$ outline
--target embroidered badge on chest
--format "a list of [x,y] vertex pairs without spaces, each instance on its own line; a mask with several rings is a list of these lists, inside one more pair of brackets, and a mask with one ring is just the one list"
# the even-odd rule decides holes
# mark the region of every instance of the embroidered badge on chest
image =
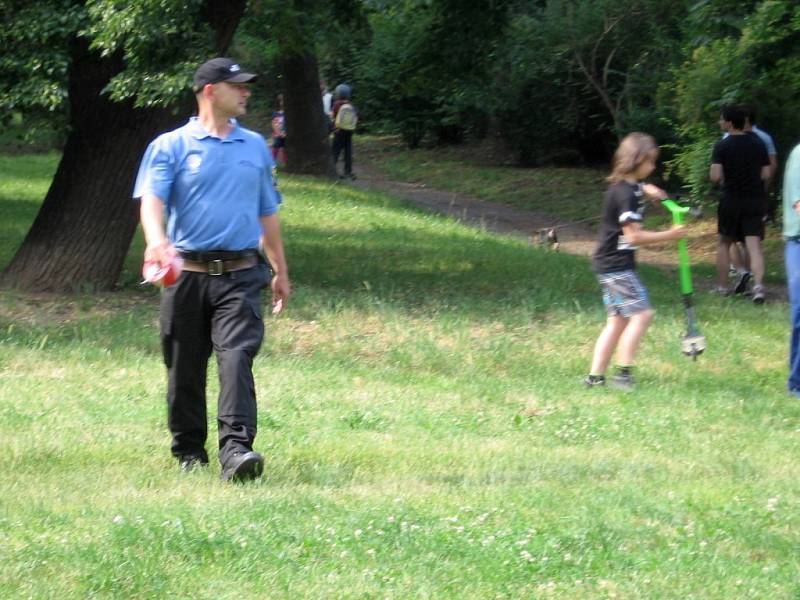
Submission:
[[202,157],[198,154],[192,154],[187,157],[186,163],[188,169],[195,172],[198,171],[202,163]]

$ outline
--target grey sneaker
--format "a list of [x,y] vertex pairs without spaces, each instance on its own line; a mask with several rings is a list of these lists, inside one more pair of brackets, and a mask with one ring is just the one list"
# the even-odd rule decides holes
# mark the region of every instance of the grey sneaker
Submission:
[[752,301],[756,304],[763,304],[765,300],[765,292],[763,286],[759,284],[754,286],[753,288]]
[[713,294],[721,296],[726,297],[730,295],[730,290],[727,288],[723,286],[717,285],[711,291]]
[[609,381],[610,386],[621,391],[630,392],[635,389],[635,383],[633,377],[629,374],[614,374]]
[[746,271],[739,273],[739,274],[734,287],[734,294],[743,294],[746,290],[749,282],[751,278],[751,273]]

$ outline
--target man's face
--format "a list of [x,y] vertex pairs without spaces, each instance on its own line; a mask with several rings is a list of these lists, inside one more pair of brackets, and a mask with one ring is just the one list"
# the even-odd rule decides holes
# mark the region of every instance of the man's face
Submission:
[[731,129],[731,125],[730,121],[726,121],[722,115],[720,115],[719,120],[719,122],[720,130],[724,132],[729,132]]
[[228,117],[235,117],[240,116],[246,113],[247,105],[247,101],[251,94],[251,91],[248,84],[241,84],[235,83],[221,82],[213,84],[213,104],[215,109],[221,112]]

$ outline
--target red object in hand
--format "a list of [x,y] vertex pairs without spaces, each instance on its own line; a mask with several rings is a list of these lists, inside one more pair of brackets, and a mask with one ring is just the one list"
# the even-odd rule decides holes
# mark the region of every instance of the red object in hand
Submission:
[[179,256],[175,256],[169,265],[161,266],[159,262],[155,261],[148,261],[144,262],[142,270],[143,282],[166,287],[173,285],[181,275],[183,267],[183,259]]

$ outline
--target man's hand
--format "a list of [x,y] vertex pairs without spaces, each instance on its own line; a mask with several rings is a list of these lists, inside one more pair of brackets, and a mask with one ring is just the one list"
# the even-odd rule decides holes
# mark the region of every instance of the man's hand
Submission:
[[287,304],[291,292],[290,283],[287,276],[281,273],[279,273],[274,275],[271,282],[272,296],[272,314],[275,315],[280,314]]
[[794,202],[793,207],[796,213],[798,213],[800,216],[800,200],[798,200]]
[[171,263],[175,257],[177,253],[174,247],[168,240],[165,239],[157,243],[148,245],[145,250],[144,257],[145,262],[152,261],[156,261],[163,267],[165,267]]

